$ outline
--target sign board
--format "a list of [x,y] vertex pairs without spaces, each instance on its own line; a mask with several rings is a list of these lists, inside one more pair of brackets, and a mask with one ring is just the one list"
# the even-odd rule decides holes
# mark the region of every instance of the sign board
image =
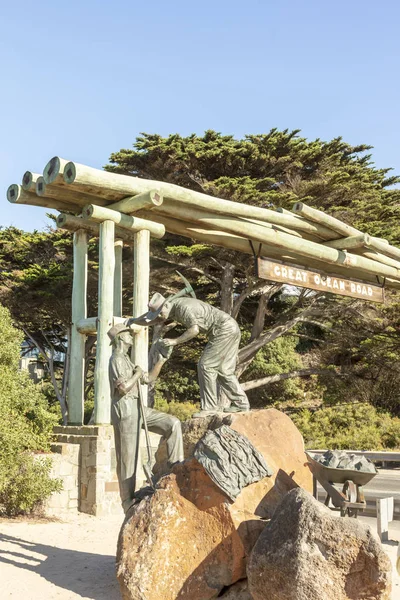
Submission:
[[261,278],[320,291],[324,291],[340,295],[349,296],[363,299],[375,302],[384,302],[384,288],[364,282],[355,281],[343,278],[338,276],[330,275],[320,272],[284,264],[263,258],[257,258],[257,276]]

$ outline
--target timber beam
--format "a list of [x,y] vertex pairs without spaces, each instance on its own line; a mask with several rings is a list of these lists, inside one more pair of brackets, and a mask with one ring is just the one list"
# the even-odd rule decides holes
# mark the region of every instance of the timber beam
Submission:
[[68,202],[47,197],[40,197],[31,191],[27,191],[17,184],[11,184],[7,191],[7,198],[10,203],[36,206],[53,209],[60,211],[78,212],[81,208],[77,205],[71,204]]
[[[63,213],[57,217],[57,227],[60,229],[64,229],[73,232],[82,229],[86,231],[95,237],[99,237],[100,233],[100,227],[98,223],[87,220],[79,217]],[[134,245],[134,236],[127,231],[119,227],[115,227],[115,232],[116,238],[121,240],[128,245]]]
[[162,225],[149,220],[145,220],[137,217],[133,217],[120,212],[93,204],[85,206],[82,212],[82,218],[85,220],[91,220],[99,223],[108,220],[113,222],[123,229],[135,233],[142,230],[148,230],[152,236],[159,239],[163,237],[165,233],[165,227]]
[[131,214],[142,209],[150,210],[161,206],[163,202],[163,196],[158,190],[150,190],[149,192],[145,192],[141,194],[126,197],[119,201],[108,206],[108,208],[124,213]]
[[[76,327],[77,331],[83,335],[97,335],[97,325],[98,317],[90,317],[81,319],[77,322]],[[126,318],[118,316],[113,316],[112,321],[112,326],[126,322]],[[141,331],[144,328],[138,325],[133,324],[128,327],[135,334]]]

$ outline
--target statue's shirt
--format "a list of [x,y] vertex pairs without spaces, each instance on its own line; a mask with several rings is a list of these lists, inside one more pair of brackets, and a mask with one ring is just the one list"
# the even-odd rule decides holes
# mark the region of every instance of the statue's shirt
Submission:
[[218,327],[230,320],[234,320],[228,314],[200,300],[192,298],[180,298],[172,301],[173,307],[172,314],[169,316],[184,326],[188,329],[196,324],[201,331],[209,336],[215,333]]
[[[128,355],[114,352],[109,363],[109,375],[112,400],[115,402],[121,398],[121,394],[117,387],[117,383],[126,383],[133,376],[135,368]],[[132,397],[138,397],[138,389],[137,384],[125,395]]]

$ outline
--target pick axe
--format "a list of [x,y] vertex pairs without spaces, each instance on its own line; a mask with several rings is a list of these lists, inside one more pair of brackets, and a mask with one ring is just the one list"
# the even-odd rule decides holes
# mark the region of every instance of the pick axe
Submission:
[[167,301],[187,295],[189,295],[194,298],[196,298],[196,295],[189,281],[178,271],[176,271],[182,280],[185,286],[182,290],[175,294],[169,297],[168,297]]

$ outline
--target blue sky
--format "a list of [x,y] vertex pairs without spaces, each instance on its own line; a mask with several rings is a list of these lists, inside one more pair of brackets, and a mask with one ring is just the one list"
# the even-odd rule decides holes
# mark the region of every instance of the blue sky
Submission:
[[0,79],[2,91],[0,98],[0,160],[1,226],[13,225],[28,230],[43,228],[48,222],[43,209],[10,205],[4,196],[9,183],[19,183],[25,170],[40,172],[53,155],[98,167],[107,163],[110,153],[131,146],[139,132],[190,134],[212,129],[236,135],[267,132],[272,128],[300,128],[306,137],[328,139],[341,135],[350,143],[368,143],[374,146],[373,156],[378,166],[392,167],[400,174],[399,137],[400,84],[398,79],[400,50],[400,4],[392,0],[382,2],[363,0],[324,2],[319,1],[219,0],[152,2],[129,0],[70,0],[66,3],[43,0],[36,3],[21,0],[17,2],[2,2],[0,8]]

